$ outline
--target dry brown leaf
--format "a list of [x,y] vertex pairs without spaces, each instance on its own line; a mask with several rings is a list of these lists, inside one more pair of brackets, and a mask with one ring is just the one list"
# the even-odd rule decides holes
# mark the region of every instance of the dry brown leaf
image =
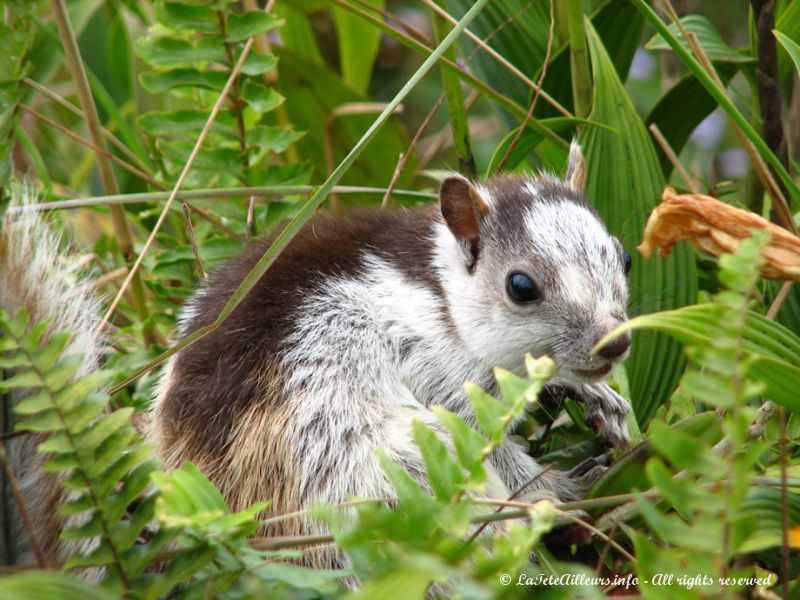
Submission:
[[662,196],[662,203],[652,211],[645,228],[644,241],[636,248],[645,258],[649,258],[658,247],[661,257],[667,256],[676,242],[688,239],[697,249],[715,256],[733,252],[740,240],[750,237],[750,229],[767,229],[771,235],[770,243],[764,250],[765,265],[762,274],[765,278],[800,281],[800,238],[754,213],[733,207],[712,197],[700,194],[677,194],[673,188],[667,186]]

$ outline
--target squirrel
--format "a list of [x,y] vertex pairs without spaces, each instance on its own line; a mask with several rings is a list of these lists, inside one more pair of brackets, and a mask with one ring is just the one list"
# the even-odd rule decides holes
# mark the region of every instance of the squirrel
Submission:
[[[469,380],[497,394],[492,371],[496,365],[522,374],[525,354],[550,355],[558,370],[551,384],[566,389],[585,403],[586,420],[610,443],[626,444],[629,404],[603,380],[629,352],[630,334],[621,335],[594,354],[589,351],[605,335],[627,319],[629,257],[582,193],[586,169],[580,147],[572,142],[565,179],[546,174],[536,176],[506,175],[475,184],[460,176],[449,176],[441,183],[439,204],[410,210],[357,212],[344,218],[319,213],[298,233],[241,303],[219,327],[172,357],[163,369],[153,404],[149,434],[156,442],[166,471],[191,461],[218,486],[233,511],[270,499],[269,517],[361,497],[393,497],[374,452],[379,447],[427,488],[425,469],[411,432],[412,419],[420,418],[449,444],[449,437],[429,407],[439,405],[476,424],[462,385]],[[520,445],[507,438],[488,458],[486,496],[504,499],[527,485],[523,493],[567,500],[580,497],[582,484],[559,471],[543,469]],[[269,237],[215,271],[185,305],[179,315],[178,340],[213,322],[229,297],[270,244]],[[307,516],[273,523],[261,535],[322,534],[322,526]],[[307,554],[305,565],[328,568],[344,566],[337,551],[325,549]],[[35,290],[37,283],[0,269],[0,286],[14,280]],[[59,303],[34,290],[24,301]]]

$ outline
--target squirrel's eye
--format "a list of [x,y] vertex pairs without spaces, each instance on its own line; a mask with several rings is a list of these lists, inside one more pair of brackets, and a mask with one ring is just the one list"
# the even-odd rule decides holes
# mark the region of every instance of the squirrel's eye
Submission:
[[539,291],[530,277],[522,273],[516,272],[509,275],[507,281],[506,288],[508,296],[516,303],[521,304],[533,302],[540,299]]
[[626,275],[630,272],[632,264],[632,258],[630,254],[625,250],[623,250],[623,257],[624,271]]

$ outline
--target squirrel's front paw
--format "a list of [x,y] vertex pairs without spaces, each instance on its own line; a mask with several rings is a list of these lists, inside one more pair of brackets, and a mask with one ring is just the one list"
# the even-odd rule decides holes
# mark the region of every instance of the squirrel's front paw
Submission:
[[626,400],[615,391],[607,383],[597,383],[595,384],[584,384],[582,388],[584,404],[584,411],[586,423],[595,429],[601,439],[617,447],[624,447],[630,444],[630,439],[627,424],[627,415],[632,411]]

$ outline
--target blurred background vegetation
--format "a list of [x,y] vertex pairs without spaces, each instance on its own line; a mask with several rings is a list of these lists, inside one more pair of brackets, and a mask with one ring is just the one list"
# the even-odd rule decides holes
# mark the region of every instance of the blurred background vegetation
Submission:
[[[632,316],[704,302],[720,289],[717,263],[681,244],[669,258],[646,261],[633,251],[665,185],[706,193],[795,229],[800,202],[797,177],[800,154],[800,0],[741,1],[711,0],[490,0],[442,59],[422,77],[418,69],[473,3],[467,0],[153,0],[5,0],[0,33],[0,203],[7,204],[20,180],[36,191],[52,222],[71,231],[65,250],[76,270],[90,271],[95,289],[109,301],[106,365],[113,386],[112,406],[147,407],[152,396],[153,374],[173,336],[177,312],[205,275],[253,239],[289,220],[293,232],[317,209],[344,213],[353,205],[408,207],[434,201],[441,173],[455,169],[475,179],[513,171],[563,171],[569,141],[577,136],[588,159],[587,195],[634,257],[630,279]],[[729,429],[713,412],[714,398],[678,385],[688,360],[680,344],[661,333],[640,331],[626,367],[615,372],[615,385],[632,401],[638,426],[649,429],[662,456],[679,464],[670,436],[688,444],[716,444]],[[547,408],[533,412],[520,432],[540,460],[570,467],[603,451],[580,415],[581,406],[567,401],[565,419]],[[774,486],[752,498],[765,531],[748,549],[761,567],[777,573],[783,533],[800,515],[800,497],[780,498]],[[800,333],[800,295],[795,286],[759,281],[754,310],[764,314],[770,306],[788,332]],[[656,485],[662,471],[644,472],[642,452],[629,455],[592,494],[601,499]],[[788,429],[768,428],[769,447],[745,469],[775,478],[798,420],[791,414]],[[416,84],[372,139],[364,134],[409,81]],[[741,505],[692,512],[717,525],[728,523]],[[594,544],[590,558],[619,566],[625,557]],[[699,545],[684,555],[674,538],[674,563],[712,551]],[[200,135],[215,107],[220,109],[206,138]],[[198,138],[204,141],[189,170],[185,170]],[[179,181],[180,193],[167,211],[166,201]],[[714,468],[698,475],[708,482]],[[737,331],[721,330],[736,341]],[[607,518],[605,531],[618,527]]]
[[[6,2],[3,133],[4,177],[25,178],[47,200],[89,198],[86,210],[60,211],[58,217],[82,224],[77,239],[91,246],[103,291],[116,298],[126,269],[151,231],[247,39],[255,43],[182,187],[196,195],[173,206],[123,296],[110,321],[129,336],[126,358],[138,364],[157,354],[171,336],[175,312],[203,274],[237,252],[246,239],[270,231],[284,218],[296,216],[310,188],[285,188],[321,184],[341,162],[378,115],[471,3],[464,0],[406,2],[375,0],[295,0],[262,6],[255,2],[73,1],[64,3]],[[589,159],[588,195],[628,249],[639,243],[644,222],[666,181],[685,189],[689,185],[773,217],[786,200],[764,195],[763,167],[752,169],[753,143],[735,135],[727,115],[634,3],[626,0],[505,0],[489,3],[436,69],[429,71],[343,175],[339,185],[378,189],[333,190],[323,208],[338,211],[350,204],[412,205],[433,199],[439,176],[448,169],[483,178],[499,170],[563,170],[568,140],[577,134]],[[785,131],[771,151],[789,168],[787,148],[796,149],[800,118],[800,90],[788,51],[772,40],[777,85],[760,88],[757,26],[752,7],[745,2],[681,1],[673,4],[724,82],[731,109],[758,131],[764,123],[759,93],[766,88],[772,126]],[[634,252],[631,314],[693,303],[698,287],[714,291],[714,271],[683,247],[666,260],[645,262]],[[677,344],[644,333],[628,365],[638,422],[643,426],[674,389],[684,361]],[[780,0],[765,11],[790,40],[800,37],[798,1]],[[800,302],[795,291],[780,315],[784,322],[800,327]],[[52,6],[63,5],[72,33],[60,29]],[[136,194],[116,206],[106,206],[100,197]],[[67,38],[76,40],[79,54],[71,58],[63,50]],[[96,104],[97,118],[79,95],[82,86]],[[684,176],[666,156],[665,144],[677,154]],[[147,388],[136,399],[146,403]],[[655,139],[654,125],[665,141]]]

